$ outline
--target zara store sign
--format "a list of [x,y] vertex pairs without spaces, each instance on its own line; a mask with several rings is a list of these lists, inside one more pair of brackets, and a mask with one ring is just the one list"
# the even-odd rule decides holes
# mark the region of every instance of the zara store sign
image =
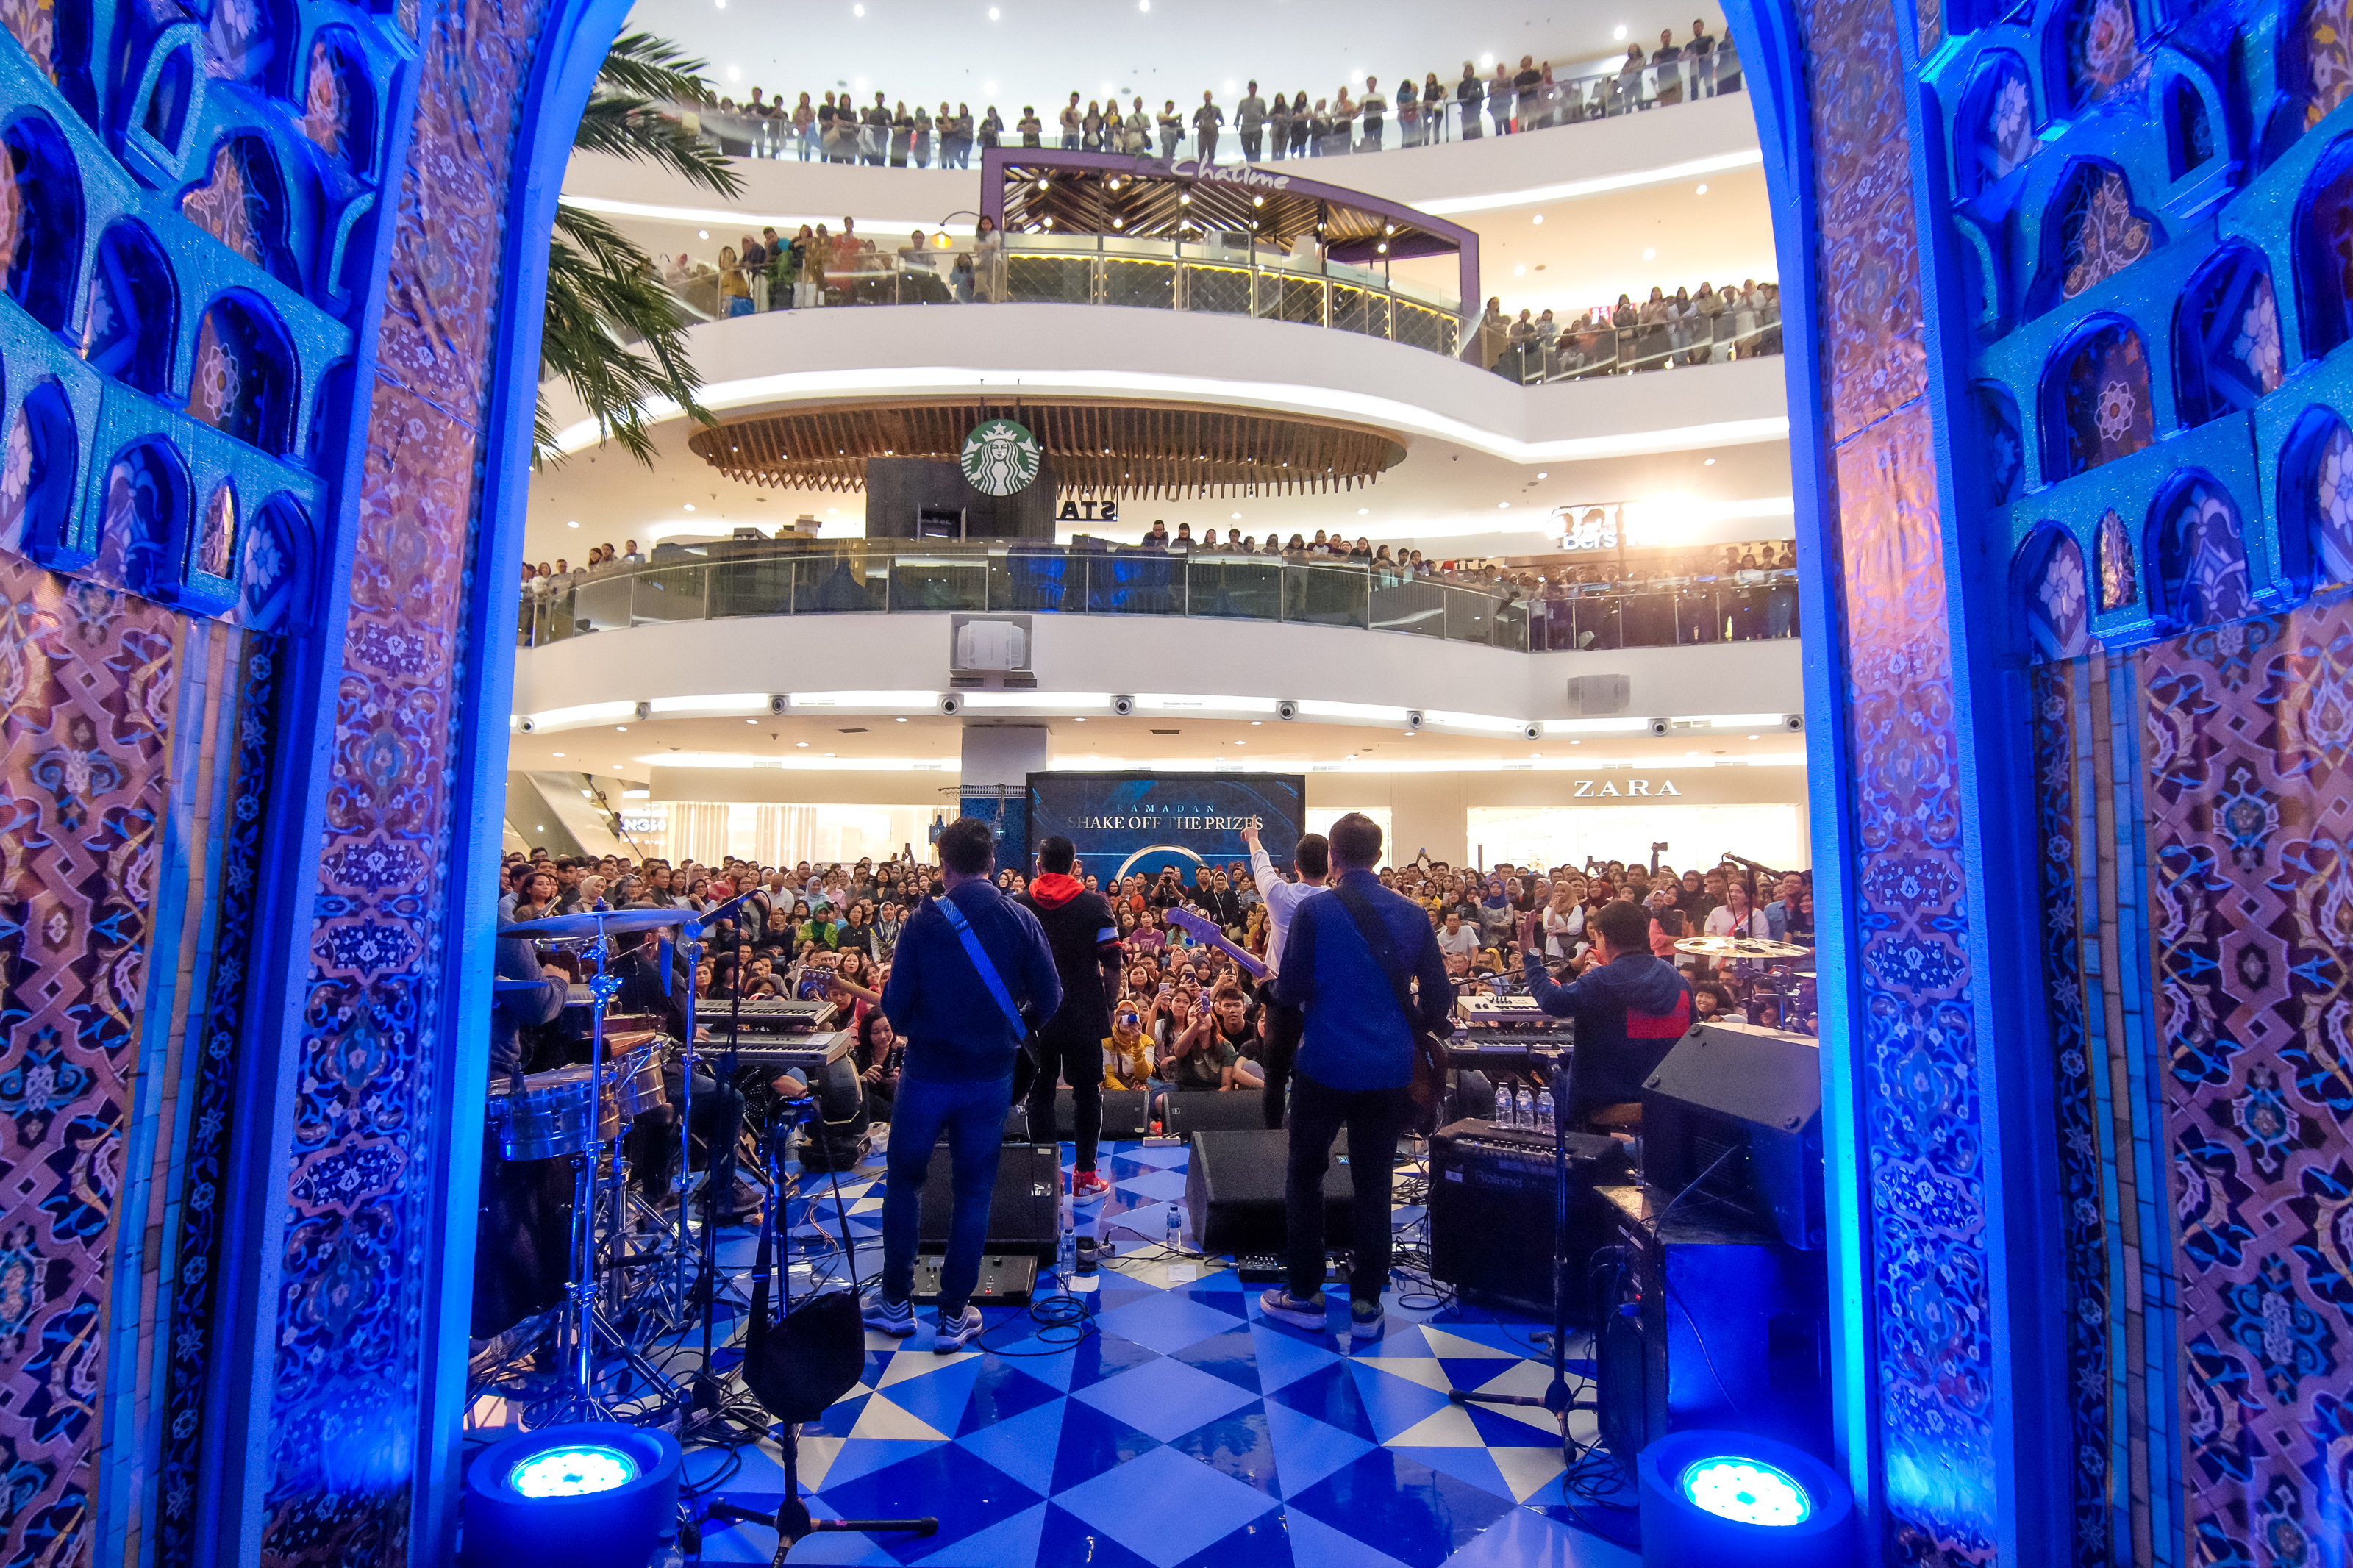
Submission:
[[1621,781],[1614,779],[1586,779],[1577,781],[1572,798],[1648,798],[1680,797],[1682,793],[1672,777],[1647,779],[1638,777]]

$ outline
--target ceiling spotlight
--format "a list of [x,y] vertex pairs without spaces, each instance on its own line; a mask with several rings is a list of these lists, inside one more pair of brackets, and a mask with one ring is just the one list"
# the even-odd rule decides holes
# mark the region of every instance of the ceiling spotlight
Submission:
[[1643,260],[1654,260],[1657,255],[1655,247],[1646,247],[1643,253]]
[[1533,216],[1532,222],[1535,225],[1540,226],[1545,222],[1545,217],[1543,214],[1539,213]]
[[1498,510],[1508,510],[1512,503],[1507,500],[1498,503]]
[[1189,205],[1192,199],[1189,193],[1180,194],[1179,205]]
[[1108,182],[1108,188],[1114,191],[1120,188],[1121,181],[1116,177],[1113,177]]
[[1717,459],[1713,458],[1704,459],[1704,466],[1715,466]]
[[698,229],[698,238],[706,239],[710,237],[708,229]]
[[692,512],[696,510],[695,506],[691,503],[685,503],[681,506],[683,510],[689,512]]
[[1148,13],[1151,8],[1150,0],[1138,0],[1138,11],[1144,13]]
[[1548,472],[1545,471],[1539,471],[1535,478],[1540,480],[1548,478]]
[[902,723],[908,721],[904,716],[898,716],[894,721]]
[[1229,514],[1232,521],[1237,521],[1240,520],[1242,514],[1237,511]]
[[1514,277],[1525,275],[1527,269],[1525,264],[1514,266]]
[[866,13],[863,4],[853,5],[853,16],[863,18]]
[[1618,41],[1624,41],[1629,34],[1627,25],[1620,24],[1615,28],[1613,32],[1613,38]]
[[756,726],[759,721],[752,718],[748,718],[744,721],[748,725],[752,725]]
[[796,742],[797,746],[800,748],[805,749],[809,746],[809,742],[804,741]]
[[565,753],[559,752],[554,752],[550,754],[554,758],[561,759],[565,757]]
[[1386,254],[1389,248],[1387,241],[1382,241],[1377,245],[1377,252],[1380,254]]
[[1695,194],[1701,195],[1707,195],[1709,187],[1705,183],[1697,184]]
[[987,12],[988,19],[994,22],[1000,19],[999,8],[992,6]]
[[1264,199],[1262,195],[1253,196],[1253,205],[1259,207],[1262,207],[1264,204]]
[[1365,516],[1369,514],[1369,508],[1360,508],[1358,511],[1358,516]]
[[1124,229],[1124,220],[1114,216],[1112,221],[1112,226],[1115,229]]
[[575,521],[568,521],[566,524],[567,528],[577,529],[580,525],[576,520]]

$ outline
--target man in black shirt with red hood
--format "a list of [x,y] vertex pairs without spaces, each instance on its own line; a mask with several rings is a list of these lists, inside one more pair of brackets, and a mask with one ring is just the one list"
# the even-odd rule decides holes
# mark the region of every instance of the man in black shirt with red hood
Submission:
[[1039,874],[1015,901],[1029,908],[1044,930],[1064,992],[1060,1006],[1038,1030],[1039,1063],[1027,1104],[1033,1140],[1052,1140],[1057,1080],[1068,1081],[1073,1091],[1075,1157],[1072,1195],[1081,1200],[1106,1193],[1110,1184],[1095,1171],[1102,1121],[1103,1046],[1110,1032],[1111,1005],[1118,991],[1122,952],[1114,913],[1103,895],[1088,891],[1072,872],[1076,855],[1071,842],[1060,835],[1045,838],[1039,852]]

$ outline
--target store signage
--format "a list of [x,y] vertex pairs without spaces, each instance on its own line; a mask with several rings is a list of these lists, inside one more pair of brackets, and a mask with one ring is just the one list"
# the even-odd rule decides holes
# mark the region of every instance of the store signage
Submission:
[[1025,426],[1010,419],[998,418],[982,422],[968,434],[959,457],[963,474],[976,491],[994,497],[1008,497],[1027,488],[1037,478],[1042,464],[1042,448],[1034,435]]
[[1253,164],[1202,164],[1198,160],[1187,159],[1166,166],[1176,176],[1249,188],[1280,191],[1288,189],[1292,176],[1273,173]]
[[1074,500],[1066,499],[1061,503],[1057,521],[1113,522],[1119,521],[1117,500]]
[[1650,798],[1680,796],[1681,793],[1671,777],[1653,780],[1632,778],[1621,782],[1615,780],[1579,780],[1572,795],[1577,798]]

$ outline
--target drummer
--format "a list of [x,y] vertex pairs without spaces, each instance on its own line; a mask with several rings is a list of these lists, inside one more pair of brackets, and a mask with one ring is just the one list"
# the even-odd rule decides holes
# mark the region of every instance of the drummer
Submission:
[[1574,1079],[1575,1105],[1563,1108],[1565,1121],[1571,1129],[1631,1132],[1641,1128],[1641,1087],[1690,1027],[1694,1008],[1691,983],[1672,965],[1651,952],[1651,917],[1639,904],[1619,900],[1602,906],[1588,921],[1596,961],[1567,986],[1553,982],[1530,942],[1523,944],[1525,970],[1530,994],[1546,1014],[1577,1020]]
[[[521,1078],[524,1068],[520,1032],[522,1027],[547,1024],[559,1016],[567,1002],[568,985],[562,974],[546,974],[531,942],[524,938],[501,936],[495,942],[494,973],[497,980],[519,984],[495,986],[491,1014],[491,1066],[492,1089],[502,1088],[501,1080]],[[524,905],[520,912],[528,919],[540,912],[536,907]]]

